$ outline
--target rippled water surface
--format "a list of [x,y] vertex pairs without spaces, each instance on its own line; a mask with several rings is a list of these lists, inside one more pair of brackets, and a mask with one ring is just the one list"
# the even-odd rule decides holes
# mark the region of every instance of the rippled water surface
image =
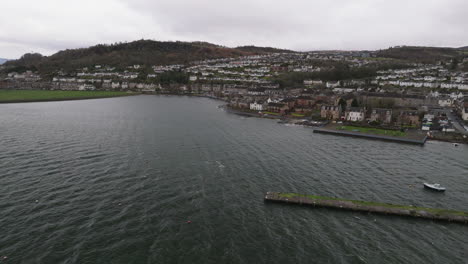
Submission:
[[[78,101],[0,105],[0,263],[468,263],[468,226],[422,220],[263,203],[263,194],[267,191],[295,192],[385,202],[468,210],[468,146],[455,147],[449,143],[429,142],[424,147],[360,139],[314,134],[310,128],[290,127],[265,119],[245,118],[227,113],[217,107],[221,102],[203,98],[144,96]],[[422,181],[439,182],[449,189],[445,194],[429,192],[421,188]]]

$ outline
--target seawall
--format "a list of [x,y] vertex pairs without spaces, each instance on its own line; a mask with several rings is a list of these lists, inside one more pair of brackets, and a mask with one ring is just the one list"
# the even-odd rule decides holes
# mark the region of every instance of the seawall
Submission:
[[364,138],[387,141],[403,143],[412,144],[424,145],[427,139],[427,136],[420,140],[416,139],[401,138],[379,135],[374,135],[368,134],[358,133],[347,131],[341,131],[333,130],[322,128],[317,128],[319,129],[314,129],[314,133],[330,134],[335,135],[354,137]]
[[343,199],[310,195],[305,195],[290,193],[267,192],[264,197],[265,202],[273,202],[294,204],[318,207],[322,207],[374,213],[389,215],[404,216],[427,219],[447,221],[468,224],[468,212],[451,210],[409,206],[370,202]]

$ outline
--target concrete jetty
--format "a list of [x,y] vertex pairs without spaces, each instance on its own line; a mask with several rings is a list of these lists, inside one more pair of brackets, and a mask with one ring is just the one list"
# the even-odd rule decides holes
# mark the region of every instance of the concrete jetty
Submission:
[[317,128],[319,129],[314,129],[314,133],[330,134],[335,135],[346,136],[364,138],[387,141],[403,143],[412,144],[424,145],[427,139],[427,136],[421,139],[417,139],[401,138],[394,137],[381,135],[375,135],[355,132],[334,130],[322,128]]
[[346,210],[366,212],[390,215],[406,216],[436,220],[440,220],[468,224],[468,212],[452,210],[429,208],[410,206],[381,203],[351,200],[311,195],[306,195],[291,193],[267,192],[264,197],[265,202],[275,202],[321,207],[333,208]]

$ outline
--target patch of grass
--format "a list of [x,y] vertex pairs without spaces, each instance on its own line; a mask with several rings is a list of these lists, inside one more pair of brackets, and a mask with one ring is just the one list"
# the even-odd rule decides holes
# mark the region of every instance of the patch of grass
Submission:
[[291,115],[295,117],[305,117],[305,115],[304,114],[292,113]]
[[362,127],[354,126],[341,126],[337,128],[340,130],[344,130],[352,132],[358,132],[371,134],[380,135],[392,136],[401,137],[406,136],[406,133],[404,132],[393,130],[389,130],[377,128]]
[[40,90],[0,90],[0,102],[19,102],[38,101],[69,100],[76,99],[99,98],[109,97],[124,96],[129,94],[125,92],[109,91],[62,91]]
[[279,113],[269,112],[264,111],[265,112],[261,112],[264,114],[273,115],[281,115]]
[[354,200],[336,198],[332,197],[328,197],[312,195],[305,195],[293,193],[280,193],[279,196],[286,198],[303,197],[316,200],[330,200],[341,201],[352,202],[353,204],[367,206],[377,206],[389,208],[396,208],[405,210],[409,210],[424,211],[432,213],[439,215],[444,215],[448,214],[464,216],[468,217],[468,212],[454,210],[433,208],[419,207],[402,205],[398,205],[386,203],[373,202]]

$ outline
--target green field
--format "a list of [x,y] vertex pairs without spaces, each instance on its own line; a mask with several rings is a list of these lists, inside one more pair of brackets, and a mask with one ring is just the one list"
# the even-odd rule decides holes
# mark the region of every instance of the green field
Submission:
[[358,132],[370,134],[379,135],[393,136],[398,137],[402,137],[406,136],[406,133],[404,132],[399,131],[395,130],[388,130],[376,128],[361,127],[353,126],[340,126],[336,129],[340,130],[344,130],[352,132]]
[[305,115],[304,114],[292,113],[291,115],[295,117],[305,117]]
[[60,91],[38,90],[0,90],[0,103],[15,102],[23,102],[46,101],[71,100],[78,99],[85,99],[100,98],[111,97],[124,96],[129,94],[125,92],[103,91]]

